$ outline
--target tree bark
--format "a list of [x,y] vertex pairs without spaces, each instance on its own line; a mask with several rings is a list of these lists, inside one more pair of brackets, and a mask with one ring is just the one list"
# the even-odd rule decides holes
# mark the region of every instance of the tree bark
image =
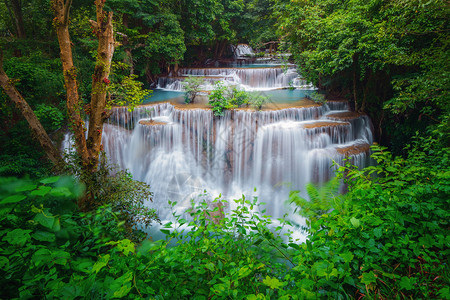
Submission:
[[0,48],[0,84],[4,91],[15,104],[27,121],[32,132],[34,136],[39,142],[50,161],[54,164],[57,169],[62,167],[64,164],[64,162],[59,151],[55,147],[47,133],[38,119],[31,108],[19,92],[14,86],[9,78],[3,69],[3,56]]
[[97,21],[90,21],[99,41],[97,52],[96,64],[94,69],[90,107],[91,111],[89,117],[89,126],[87,142],[90,161],[89,168],[91,172],[96,171],[99,160],[99,153],[102,149],[101,139],[102,135],[103,125],[108,115],[106,111],[106,103],[107,89],[110,82],[108,78],[110,73],[111,63],[115,47],[114,35],[112,22],[113,12],[108,13],[103,10],[104,2],[101,0],[96,0]]
[[96,172],[99,160],[99,154],[102,149],[101,139],[104,122],[108,115],[106,111],[106,104],[107,88],[110,82],[108,78],[110,72],[111,62],[115,47],[115,42],[113,34],[112,16],[112,12],[107,13],[103,8],[105,3],[101,0],[95,0],[97,20],[95,21],[90,20],[93,30],[99,41],[97,52],[97,57],[93,77],[91,100],[88,113],[89,115],[89,126],[87,140],[85,134],[84,122],[81,116],[81,105],[78,92],[77,71],[73,63],[70,35],[68,25],[71,0],[52,0],[53,8],[55,12],[55,18],[53,22],[56,30],[60,47],[60,55],[62,63],[65,82],[65,86],[67,93],[67,107],[70,121],[74,133],[77,152],[81,158],[84,169],[90,172]]
[[357,63],[358,57],[356,53],[353,57],[353,90],[354,104],[355,106],[354,110],[357,111],[358,111],[357,98],[357,79],[356,75],[357,67]]
[[26,37],[23,20],[23,18],[21,0],[4,0],[5,4],[7,7],[15,26],[17,37],[17,38],[21,39]]
[[89,165],[89,159],[85,137],[85,133],[84,122],[81,116],[81,106],[78,92],[77,71],[73,63],[72,50],[72,44],[69,32],[69,13],[71,2],[71,0],[53,0],[52,5],[55,13],[55,17],[52,23],[55,27],[60,48],[60,56],[62,64],[67,100],[67,108],[70,125],[74,134],[76,150],[82,161],[83,165]]

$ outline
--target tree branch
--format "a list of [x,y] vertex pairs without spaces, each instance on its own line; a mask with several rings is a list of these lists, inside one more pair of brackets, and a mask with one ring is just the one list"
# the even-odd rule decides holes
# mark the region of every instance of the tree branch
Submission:
[[65,4],[64,5],[64,25],[68,25],[69,19],[69,11],[71,6],[72,0],[66,0]]
[[20,93],[14,86],[9,78],[5,72],[3,68],[3,53],[1,48],[0,50],[0,85],[11,100],[21,112],[23,116],[27,121],[32,132],[34,136],[39,142],[50,161],[55,165],[57,169],[61,168],[65,164],[59,151],[55,147],[39,120],[36,116],[31,108],[25,100]]

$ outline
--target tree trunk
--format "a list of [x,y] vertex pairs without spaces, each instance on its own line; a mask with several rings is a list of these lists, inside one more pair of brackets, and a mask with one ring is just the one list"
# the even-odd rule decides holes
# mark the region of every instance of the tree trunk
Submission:
[[77,74],[77,69],[74,67],[72,55],[72,45],[69,32],[69,11],[71,3],[71,0],[53,0],[52,5],[55,13],[55,17],[53,23],[55,27],[60,48],[60,56],[62,63],[67,99],[67,107],[69,120],[75,139],[75,144],[77,152],[85,166],[89,164],[89,159],[85,137],[85,133],[84,122],[81,116],[80,108],[81,108],[78,91]]
[[54,164],[57,169],[61,168],[64,164],[64,162],[59,151],[55,147],[42,125],[36,116],[31,108],[19,92],[14,86],[3,69],[3,56],[0,49],[0,84],[4,91],[15,104],[27,121],[35,138],[37,139],[45,152],[50,161]]
[[99,160],[99,153],[102,149],[101,139],[102,135],[103,125],[108,115],[106,111],[106,103],[107,89],[110,82],[108,78],[110,73],[111,63],[115,48],[115,44],[112,20],[113,12],[108,13],[103,10],[104,2],[101,0],[96,0],[97,21],[90,21],[99,41],[97,52],[96,64],[94,69],[90,107],[91,111],[89,117],[89,126],[87,142],[90,162],[88,169],[92,172],[96,171]]
[[22,9],[21,0],[4,0],[5,4],[7,7],[12,19],[15,26],[17,38],[21,39],[26,37],[24,27]]
[[356,53],[353,57],[353,91],[354,103],[355,107],[354,110],[357,111],[358,111],[357,98],[357,80],[356,76],[357,66],[357,62],[358,58]]
[[55,16],[54,23],[56,30],[60,47],[60,54],[64,72],[65,86],[67,93],[67,106],[69,117],[75,137],[75,141],[77,152],[81,158],[84,169],[90,172],[96,172],[99,160],[99,153],[102,149],[101,138],[102,136],[103,124],[108,115],[106,111],[106,104],[107,88],[110,82],[108,78],[110,72],[111,62],[115,47],[115,43],[113,33],[112,16],[112,12],[107,13],[103,9],[105,3],[101,0],[95,0],[97,21],[90,21],[94,32],[97,36],[99,43],[97,51],[96,65],[94,70],[91,99],[89,110],[89,127],[87,140],[85,134],[84,122],[81,116],[81,106],[77,86],[77,71],[73,64],[70,35],[68,27],[69,15],[71,0],[53,0],[53,8],[55,12]]
[[220,42],[220,49],[218,57],[220,60],[223,57],[225,49],[226,49],[227,42],[228,41],[224,40]]

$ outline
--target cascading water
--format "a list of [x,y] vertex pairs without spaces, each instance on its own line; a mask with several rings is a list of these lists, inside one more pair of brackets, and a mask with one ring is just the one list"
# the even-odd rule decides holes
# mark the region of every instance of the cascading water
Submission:
[[[103,131],[103,145],[110,162],[130,171],[135,179],[149,183],[154,193],[154,202],[148,205],[156,208],[161,219],[170,218],[171,211],[167,200],[178,201],[176,208],[180,214],[191,206],[190,201],[206,190],[212,198],[220,195],[225,199],[239,199],[243,193],[248,197],[258,196],[260,201],[267,203],[267,212],[277,219],[290,210],[286,201],[291,190],[303,190],[307,182],[322,183],[330,179],[334,172],[333,161],[342,165],[346,157],[352,158],[354,164],[362,167],[368,164],[369,145],[373,142],[370,120],[364,115],[349,112],[347,102],[331,101],[322,106],[309,103],[304,106],[262,111],[240,110],[226,111],[223,117],[214,117],[210,109],[191,109],[187,106],[179,108],[167,102],[138,107],[131,113],[124,107],[115,107]],[[231,78],[243,85],[258,88],[272,88],[278,84],[282,86],[298,77],[297,72],[283,72],[281,68],[213,68],[209,69],[183,69],[184,75],[195,75],[208,77],[214,81],[216,77]],[[70,139],[66,137],[64,147],[68,149]],[[227,209],[231,209],[234,202],[230,201]]]
[[[214,117],[211,110],[203,109],[178,109],[167,102],[153,105],[137,107],[132,113],[123,107],[113,108],[113,114],[104,128],[103,139],[104,148],[110,161],[131,172],[134,178],[149,183],[154,193],[154,203],[162,219],[171,213],[163,208],[167,205],[167,200],[178,201],[178,209],[182,211],[190,206],[190,200],[205,190],[215,197],[221,193],[224,198],[234,199],[244,194],[258,197],[267,204],[268,213],[275,217],[281,217],[285,211],[285,201],[290,190],[302,190],[307,182],[324,182],[333,175],[332,161],[342,164],[345,157],[351,157],[357,165],[364,166],[368,157],[368,147],[373,141],[367,117],[339,110],[331,111],[327,105],[323,106],[312,105],[305,107],[283,109],[272,111],[249,111],[245,110],[227,111],[223,117]],[[341,110],[345,104],[329,104]]]
[[232,50],[233,53],[235,58],[242,58],[242,57],[254,55],[253,49],[248,45],[246,44],[239,44],[235,46],[233,45],[231,46]]
[[212,90],[214,82],[221,81],[228,85],[238,86],[240,88],[247,91],[260,91],[284,88],[314,89],[313,85],[300,78],[294,65],[290,65],[285,68],[279,66],[252,67],[251,65],[244,67],[210,68],[184,68],[179,70],[178,76],[159,77],[157,86],[161,89],[176,91],[183,91],[183,86],[182,82],[189,76],[203,77],[204,82],[202,90]]

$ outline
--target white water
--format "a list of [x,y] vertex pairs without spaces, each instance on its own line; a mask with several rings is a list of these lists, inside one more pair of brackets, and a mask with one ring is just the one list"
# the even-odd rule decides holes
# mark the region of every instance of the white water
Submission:
[[214,82],[221,81],[226,85],[235,86],[247,91],[260,91],[269,90],[292,87],[300,89],[315,89],[312,85],[300,78],[295,68],[291,67],[284,70],[280,67],[274,67],[270,68],[191,68],[179,69],[180,76],[172,77],[162,77],[158,79],[158,88],[175,91],[183,91],[183,80],[188,76],[203,77],[204,83],[201,90],[212,90]]
[[205,81],[200,90],[213,90],[216,82],[221,81],[226,85],[231,86],[235,86],[243,90],[250,91],[263,91],[287,88],[294,88],[306,90],[310,90],[315,89],[313,85],[307,82],[299,76],[294,65],[289,65],[283,68],[281,66],[267,67],[248,67],[244,68],[240,67],[212,68],[183,68],[179,70],[177,76],[159,77],[157,86],[158,88],[173,91],[183,91],[183,81],[189,76],[201,77]]
[[[114,108],[109,123],[104,125],[103,144],[110,162],[118,164],[122,168],[129,169],[135,179],[149,183],[154,193],[154,201],[151,205],[156,207],[161,218],[168,218],[171,212],[167,209],[167,200],[178,201],[177,209],[181,212],[190,206],[190,200],[206,189],[213,198],[221,193],[224,198],[237,199],[243,194],[259,197],[260,201],[267,203],[268,213],[277,218],[282,216],[289,208],[286,202],[290,190],[303,190],[307,182],[324,182],[332,177],[334,169],[332,165],[333,160],[342,165],[344,156],[335,149],[355,144],[372,144],[372,136],[367,117],[363,116],[350,121],[332,121],[326,115],[330,113],[341,112],[345,104],[329,104],[340,110],[330,111],[329,106],[317,107],[291,108],[274,111],[227,111],[224,117],[215,119],[211,111],[202,109],[188,110],[179,110],[167,103],[140,107],[129,113],[126,108]],[[351,156],[356,165],[363,166],[367,163],[368,152],[361,152]],[[156,125],[141,125],[139,120],[154,120]],[[325,126],[322,122],[330,122],[329,126]]]
[[[305,198],[304,187],[307,182],[322,183],[330,179],[334,173],[333,161],[342,164],[345,157],[343,149],[353,146],[370,145],[373,141],[370,121],[365,115],[346,119],[338,114],[348,112],[348,105],[344,102],[330,102],[326,105],[284,109],[272,111],[226,111],[223,117],[215,118],[209,109],[191,109],[181,110],[168,103],[141,106],[130,112],[125,108],[113,108],[113,114],[104,126],[103,145],[110,162],[130,171],[135,179],[149,183],[154,194],[154,202],[148,205],[156,208],[160,219],[169,219],[171,214],[168,200],[177,201],[176,210],[181,213],[191,206],[190,201],[206,190],[210,199],[220,196],[224,199],[239,199],[243,193],[248,197],[258,196],[261,202],[266,202],[267,213],[276,219],[293,210],[286,201],[291,190],[300,190]],[[181,69],[182,76],[201,76],[207,79],[204,89],[212,89],[212,84],[219,80],[249,90],[261,90],[287,87],[291,81],[296,87],[309,86],[299,78],[294,67],[290,66],[285,73],[280,67],[252,68],[239,68]],[[347,152],[356,166],[365,167],[368,163],[368,150]],[[181,77],[160,78],[160,86],[174,90],[182,90]],[[67,134],[63,148],[70,149],[70,139]],[[151,121],[150,125],[141,124],[140,121]],[[302,223],[302,218],[295,218],[295,222]],[[228,210],[233,208],[231,200]]]
[[232,45],[231,47],[235,58],[240,58],[254,55],[253,49],[248,45],[246,44],[239,44],[236,46]]

